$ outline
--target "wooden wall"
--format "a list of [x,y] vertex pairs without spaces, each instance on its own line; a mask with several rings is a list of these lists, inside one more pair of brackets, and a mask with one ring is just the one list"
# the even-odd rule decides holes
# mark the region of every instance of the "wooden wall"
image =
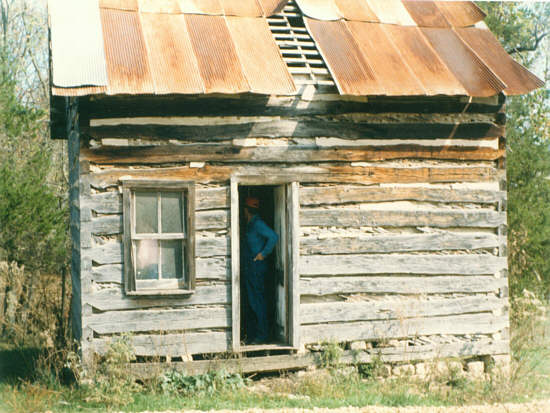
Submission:
[[[111,335],[132,331],[137,355],[181,357],[193,354],[223,352],[231,349],[231,281],[229,179],[233,174],[262,176],[287,175],[300,182],[300,335],[303,346],[323,340],[376,342],[379,351],[397,359],[435,355],[437,348],[447,356],[508,353],[508,320],[505,193],[503,101],[499,98],[469,102],[462,99],[344,99],[328,94],[313,97],[273,98],[244,97],[131,99],[108,98],[81,102],[80,220],[83,225],[81,244],[81,278],[90,281],[90,290],[82,293],[83,305],[90,308],[82,321],[93,349],[103,351]],[[125,297],[122,288],[122,207],[119,179],[132,178],[196,180],[196,202],[197,288],[191,297]],[[416,346],[401,347],[414,339]]]

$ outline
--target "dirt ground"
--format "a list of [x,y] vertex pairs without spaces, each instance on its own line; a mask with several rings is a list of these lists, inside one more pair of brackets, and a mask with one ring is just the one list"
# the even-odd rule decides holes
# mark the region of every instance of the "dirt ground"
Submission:
[[[550,400],[539,401],[520,404],[514,404],[510,403],[502,404],[473,406],[453,407],[400,407],[396,408],[388,407],[372,406],[359,408],[353,407],[347,407],[336,409],[326,409],[322,408],[308,409],[278,409],[272,410],[252,409],[241,411],[232,411],[228,410],[212,411],[209,413],[314,413],[501,413],[550,413]],[[182,413],[185,411],[181,411],[149,412],[142,413]],[[185,413],[206,413],[204,412],[186,410]]]

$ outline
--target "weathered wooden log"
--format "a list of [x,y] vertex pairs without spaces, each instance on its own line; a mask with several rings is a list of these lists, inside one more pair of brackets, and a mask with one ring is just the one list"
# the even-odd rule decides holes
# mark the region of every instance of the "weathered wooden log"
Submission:
[[[208,211],[197,211],[195,215],[195,230],[212,230],[227,229],[228,221],[229,210],[210,210]],[[92,219],[92,235],[110,235],[121,234],[123,230],[122,215],[106,215],[98,217]]]
[[506,199],[506,191],[497,191],[473,189],[451,189],[416,187],[394,187],[386,188],[372,187],[342,186],[316,187],[300,187],[300,204],[304,206],[355,203],[404,201],[434,202],[447,203],[473,203],[492,204]]
[[327,324],[314,324],[301,327],[301,337],[304,344],[325,341],[381,340],[386,339],[414,337],[428,335],[447,334],[451,335],[476,334],[493,334],[508,327],[508,316],[496,316],[487,313],[475,314],[458,315],[423,318],[425,317],[396,320],[377,320],[365,322],[358,322]]
[[293,146],[279,147],[275,146],[261,147],[239,147],[212,143],[214,144],[163,145],[147,146],[105,146],[94,148],[83,148],[81,153],[83,158],[96,164],[130,164],[154,164],[201,161],[229,163],[242,162],[260,163],[264,162],[277,163],[312,163],[334,161],[354,162],[359,161],[378,161],[398,159],[429,159],[452,160],[480,160],[493,161],[505,156],[505,150],[482,147],[436,146],[405,145],[385,146],[365,146],[349,148],[328,148]]
[[496,248],[499,246],[499,238],[496,234],[483,233],[451,232],[444,232],[398,235],[384,234],[357,236],[353,237],[341,236],[332,236],[328,238],[304,237],[300,238],[300,250],[302,255],[329,254],[391,253],[413,251],[469,250]]
[[323,136],[336,136],[349,139],[372,138],[432,139],[437,138],[477,139],[488,137],[498,137],[504,135],[504,127],[491,122],[451,123],[380,123],[368,122],[364,123],[349,121],[334,121],[322,119],[282,118],[273,118],[273,120],[252,121],[248,123],[231,123],[215,125],[210,124],[194,125],[167,125],[150,124],[83,127],[81,132],[94,138],[130,138],[163,139],[183,139],[198,142],[204,141],[223,140],[233,138],[264,137],[268,138],[289,137],[305,138]]
[[[88,208],[92,211],[99,214],[117,214],[122,213],[122,195],[117,192],[104,192],[102,193],[92,194],[90,198],[86,198],[81,201],[81,208]],[[205,210],[229,208],[229,196],[227,187],[215,188],[196,189],[195,197],[196,201],[195,209],[198,211]]]
[[507,279],[490,276],[376,276],[362,276],[346,277],[342,276],[337,278],[331,277],[302,278],[300,282],[300,295],[314,295],[318,296],[340,294],[355,294],[359,293],[376,294],[431,294],[454,293],[473,293],[494,292],[503,287],[507,286]]
[[405,299],[394,298],[381,301],[337,302],[309,303],[300,305],[300,318],[301,324],[310,324],[334,322],[351,322],[356,321],[401,319],[415,317],[429,317],[461,314],[490,312],[506,309],[508,304],[506,299],[482,295],[483,296],[456,297],[426,300],[421,298],[413,299],[409,298]]
[[[230,341],[230,335],[226,332],[207,332],[201,333],[191,332],[182,334],[150,335],[138,335],[131,337],[130,342],[136,356],[164,356],[177,357],[201,353],[209,353],[224,352],[229,349]],[[92,349],[99,354],[105,353],[111,340],[110,338],[101,338],[92,340]]]
[[87,303],[100,311],[122,310],[143,309],[159,307],[169,307],[173,308],[182,307],[193,305],[202,305],[225,304],[230,303],[231,290],[230,285],[202,285],[198,284],[194,293],[187,296],[126,296],[123,292],[122,288],[100,290],[91,295]]
[[[250,373],[287,370],[304,368],[321,363],[319,352],[294,355],[271,355],[267,356],[233,359],[221,359],[187,362],[157,363],[136,363],[129,365],[132,373],[141,378],[155,377],[167,368],[184,372],[189,375],[201,374],[222,369],[229,372],[235,372],[243,374]],[[339,360],[341,364],[371,363],[377,360],[387,363],[407,362],[443,358],[468,357],[482,355],[505,354],[509,353],[509,341],[501,341],[479,340],[481,341],[434,345],[430,344],[396,348],[397,347],[377,348],[370,353],[363,351],[359,352],[350,350],[344,351]]]
[[[362,112],[387,114],[393,112],[397,115],[401,113],[409,113],[429,119],[430,114],[486,113],[491,114],[497,113],[503,104],[503,99],[477,100],[469,102],[458,97],[373,97],[357,99],[346,99],[339,95],[336,90],[328,91],[331,95],[321,93],[318,88],[317,96],[312,100],[301,99],[301,96],[279,97],[256,95],[238,95],[224,97],[220,96],[212,97],[206,95],[193,97],[180,95],[160,96],[96,96],[93,101],[82,97],[81,108],[91,119],[155,116],[275,116],[320,115]],[[65,114],[63,98],[55,97],[61,106],[59,112]]]
[[231,313],[230,308],[185,308],[187,309],[169,310],[118,311],[107,312],[99,314],[92,314],[87,320],[87,325],[91,328],[98,334],[117,334],[127,332],[147,332],[158,331],[167,332],[171,331],[216,328],[225,328],[230,327]]
[[301,257],[299,271],[302,276],[321,275],[385,274],[428,274],[442,275],[446,274],[453,275],[492,275],[507,267],[507,257],[499,257],[487,254],[481,255],[426,255],[388,254],[374,255],[350,254],[352,255],[315,255]]
[[446,228],[453,227],[470,227],[491,228],[506,224],[506,213],[489,210],[422,210],[388,211],[348,209],[334,209],[330,210],[318,209],[302,209],[300,215],[300,221],[303,226],[326,226],[349,227],[376,226],[399,227],[414,226],[412,227],[426,226]]
[[380,183],[432,183],[455,182],[480,182],[497,180],[499,176],[497,169],[490,167],[432,167],[406,168],[362,166],[328,165],[306,166],[238,166],[216,166],[206,165],[201,168],[180,167],[137,169],[124,169],[116,168],[90,174],[90,184],[96,188],[105,188],[119,184],[121,178],[148,179],[191,180],[204,183],[213,182],[228,182],[232,174],[242,174],[265,177],[268,185],[270,176],[279,176],[287,175],[289,179],[301,182],[354,183],[366,185]]

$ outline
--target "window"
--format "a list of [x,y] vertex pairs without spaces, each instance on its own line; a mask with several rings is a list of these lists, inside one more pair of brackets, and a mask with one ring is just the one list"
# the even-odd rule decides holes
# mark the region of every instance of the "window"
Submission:
[[194,290],[194,184],[186,182],[144,181],[124,180],[123,185],[124,244],[125,286],[128,295],[187,294]]

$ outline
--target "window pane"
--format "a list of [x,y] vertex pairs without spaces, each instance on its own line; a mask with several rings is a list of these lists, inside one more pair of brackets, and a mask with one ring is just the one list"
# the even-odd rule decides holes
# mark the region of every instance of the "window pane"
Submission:
[[158,233],[158,215],[157,194],[153,192],[135,192],[135,199],[136,223],[136,233]]
[[165,279],[182,278],[183,273],[182,240],[170,240],[168,241],[161,241],[162,278]]
[[180,233],[184,232],[182,222],[182,194],[177,192],[165,192],[161,194],[162,232],[165,233]]
[[136,249],[136,279],[138,280],[159,279],[158,263],[159,257],[158,244],[158,240],[141,240],[135,241]]

